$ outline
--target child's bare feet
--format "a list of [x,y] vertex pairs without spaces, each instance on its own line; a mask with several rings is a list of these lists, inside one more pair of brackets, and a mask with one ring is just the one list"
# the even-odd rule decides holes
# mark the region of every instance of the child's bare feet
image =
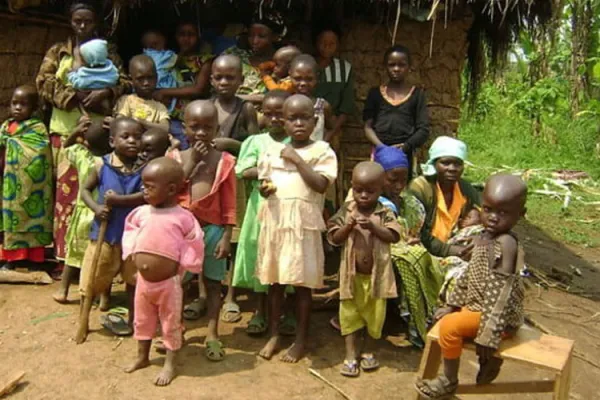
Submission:
[[138,357],[134,363],[127,367],[124,371],[127,373],[131,373],[137,370],[145,368],[149,366],[150,364],[148,357],[144,357],[138,356]]
[[176,375],[175,370],[175,364],[176,352],[172,351],[167,351],[167,355],[165,361],[165,363],[160,373],[155,377],[154,384],[157,386],[165,386],[169,385],[175,376]]
[[258,354],[261,357],[267,360],[270,360],[275,353],[280,350],[280,337],[279,335],[275,335],[270,338],[267,343],[263,348]]
[[66,291],[61,286],[52,296],[53,300],[60,304],[67,304],[68,302]]
[[288,363],[296,363],[304,357],[305,351],[305,343],[297,341],[288,348],[285,354],[281,357],[281,361]]

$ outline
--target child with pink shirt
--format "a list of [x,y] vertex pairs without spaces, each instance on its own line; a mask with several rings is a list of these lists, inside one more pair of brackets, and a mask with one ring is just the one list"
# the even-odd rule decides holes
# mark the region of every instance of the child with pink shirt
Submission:
[[135,299],[134,337],[138,342],[138,356],[136,361],[125,371],[129,373],[150,365],[149,354],[152,340],[156,332],[158,320],[160,320],[164,345],[167,350],[165,364],[153,383],[159,386],[169,385],[175,375],[175,356],[182,345],[183,337],[183,326],[181,321],[183,294],[181,284],[181,276],[185,270],[195,273],[201,273],[204,254],[204,236],[201,228],[193,214],[177,204],[178,196],[184,182],[184,170],[177,161],[162,156],[150,162],[142,173],[144,199],[149,204],[138,207],[128,215],[122,240],[123,258],[131,257],[137,269],[137,277]]

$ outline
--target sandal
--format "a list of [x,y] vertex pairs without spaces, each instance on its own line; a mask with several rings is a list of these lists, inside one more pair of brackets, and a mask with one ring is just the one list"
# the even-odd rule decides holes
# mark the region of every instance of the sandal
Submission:
[[189,304],[184,307],[183,318],[187,320],[197,320],[201,318],[205,314],[206,310],[206,298],[196,298]]
[[208,360],[217,362],[223,360],[225,356],[225,352],[223,349],[223,345],[221,341],[217,340],[210,340],[205,343],[206,348],[205,350],[205,354]]
[[363,371],[368,372],[376,370],[380,367],[380,365],[379,361],[375,358],[373,354],[361,354],[360,366]]
[[279,333],[283,336],[295,336],[296,334],[296,322],[297,322],[294,314],[285,314],[282,319],[279,328]]
[[360,371],[358,363],[356,360],[344,360],[343,364],[340,370],[340,374],[343,376],[348,377],[357,377],[360,375]]
[[492,357],[485,363],[480,363],[480,368],[476,378],[476,383],[479,385],[492,383],[496,379],[500,372],[503,360],[497,357]]
[[431,380],[418,380],[415,384],[415,388],[420,395],[425,399],[442,400],[448,400],[453,398],[456,392],[458,386],[458,382],[451,383],[445,375],[441,375],[436,378]]
[[239,322],[242,318],[241,312],[240,308],[238,304],[234,302],[228,302],[223,304],[222,308],[221,321],[228,323],[235,323]]
[[267,323],[266,319],[263,314],[254,314],[254,315],[249,322],[245,332],[249,335],[260,335],[264,334],[267,330]]
[[329,321],[330,326],[335,330],[339,332],[341,332],[341,330],[340,321],[338,316],[333,316]]
[[108,330],[116,336],[124,337],[126,336],[130,336],[133,334],[133,330],[128,324],[124,317],[116,313],[111,313],[101,316],[101,324],[104,328]]

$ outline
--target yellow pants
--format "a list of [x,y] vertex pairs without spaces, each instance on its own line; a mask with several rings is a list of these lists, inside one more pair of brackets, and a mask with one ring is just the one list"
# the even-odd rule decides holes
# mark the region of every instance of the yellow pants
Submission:
[[[109,289],[115,276],[120,272],[125,283],[129,285],[135,285],[135,274],[137,270],[132,260],[122,260],[122,250],[120,245],[111,245],[103,241],[97,266],[94,282],[93,291],[93,295],[97,295],[104,292]],[[90,241],[86,249],[83,260],[82,265],[80,281],[80,293],[86,296],[85,292],[91,278],[91,266],[97,244],[97,241]]]
[[341,332],[343,336],[349,335],[366,327],[369,334],[372,338],[377,339],[381,338],[382,329],[385,321],[386,313],[386,299],[373,298],[371,294],[372,292],[372,287],[371,275],[356,274],[354,281],[354,286],[353,299],[343,300],[340,303],[339,315],[341,328]]

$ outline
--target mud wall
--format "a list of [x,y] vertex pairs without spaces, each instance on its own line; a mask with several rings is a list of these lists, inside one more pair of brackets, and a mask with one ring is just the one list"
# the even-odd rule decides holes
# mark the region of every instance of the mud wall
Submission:
[[54,44],[59,41],[65,40],[70,31],[68,26],[51,21],[35,20],[29,20],[13,15],[0,15],[0,118],[3,122],[8,116],[10,100],[14,88],[20,85],[29,83],[33,84],[45,52]]

